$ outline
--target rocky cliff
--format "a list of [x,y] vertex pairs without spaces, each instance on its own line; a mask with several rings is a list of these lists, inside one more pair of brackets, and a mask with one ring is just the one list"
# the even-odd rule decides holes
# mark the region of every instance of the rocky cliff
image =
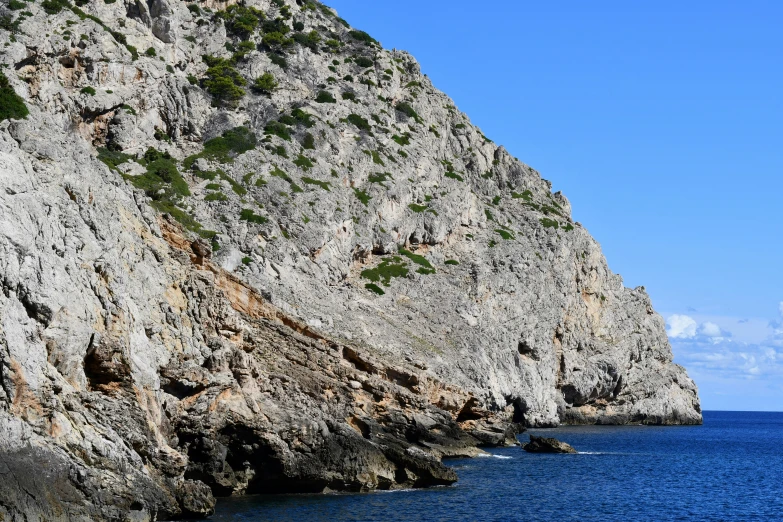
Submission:
[[354,29],[327,6],[308,0],[203,1],[189,4],[175,0],[11,0],[0,8],[0,347],[0,520],[147,520],[208,515],[217,496],[284,491],[365,490],[450,484],[457,479],[441,458],[478,455],[480,446],[511,444],[522,426],[553,426],[559,423],[700,423],[696,386],[673,361],[663,324],[643,288],[629,289],[609,269],[597,243],[571,216],[569,201],[537,173],[488,139],[425,77],[409,53],[385,49],[368,34]]

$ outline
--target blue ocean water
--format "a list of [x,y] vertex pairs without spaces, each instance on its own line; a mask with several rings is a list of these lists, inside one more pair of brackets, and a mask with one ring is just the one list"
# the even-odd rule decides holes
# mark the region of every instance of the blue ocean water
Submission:
[[[552,436],[569,443],[581,452],[577,455],[533,455],[516,448],[493,449],[491,457],[447,461],[457,472],[461,480],[454,486],[436,489],[359,494],[260,496],[221,500],[212,520],[225,521],[449,521],[604,521],[649,520],[718,521],[783,520],[783,413],[704,412],[704,426],[683,427],[609,426],[566,427],[528,432],[534,434]],[[521,434],[520,440],[527,440],[527,434]]]

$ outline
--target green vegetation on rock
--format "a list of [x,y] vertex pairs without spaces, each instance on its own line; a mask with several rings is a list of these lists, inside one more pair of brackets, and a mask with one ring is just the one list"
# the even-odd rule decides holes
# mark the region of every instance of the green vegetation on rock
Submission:
[[266,217],[259,215],[255,214],[253,210],[245,208],[241,210],[239,219],[250,223],[259,224],[264,224],[270,221]]
[[370,131],[371,127],[368,121],[364,118],[356,114],[352,113],[347,117],[347,121],[351,123],[361,130]]
[[117,166],[134,158],[130,155],[117,151],[113,151],[101,146],[98,150],[98,159],[107,165],[111,170],[117,170]]
[[223,105],[228,105],[233,106],[246,94],[243,88],[247,83],[243,76],[235,69],[233,60],[210,56],[204,56],[203,58],[208,67],[203,84],[208,93],[213,96],[213,103],[218,106]]
[[277,65],[283,69],[287,69],[288,65],[287,61],[284,56],[277,54],[272,53],[268,55],[269,59],[273,64]]
[[366,206],[368,206],[368,204],[371,198],[366,192],[357,188],[354,188],[354,193],[357,198],[358,199]]
[[273,74],[267,72],[256,78],[253,83],[252,88],[256,92],[268,95],[272,93],[278,86],[278,83]]
[[254,133],[247,127],[242,126],[225,131],[221,136],[208,140],[204,145],[204,149],[201,153],[190,156],[184,160],[183,164],[187,170],[191,168],[196,159],[201,158],[209,159],[224,163],[232,162],[233,158],[256,147],[257,143],[257,139]]
[[303,192],[302,188],[297,185],[290,176],[280,169],[279,167],[275,166],[271,172],[270,170],[270,175],[284,180],[289,183],[293,193],[299,193]]
[[385,294],[385,293],[380,287],[373,283],[367,283],[369,284],[365,284],[365,288],[381,296]]
[[413,262],[427,269],[432,269],[434,272],[434,268],[427,259],[423,256],[415,254],[409,251],[404,248],[400,247],[398,250],[399,253],[409,259]]
[[505,230],[501,229],[495,229],[495,232],[499,234],[504,240],[511,240],[515,239],[514,235],[511,233]]
[[358,57],[353,61],[360,67],[365,68],[367,68],[373,66],[375,62],[370,58],[362,56]]
[[324,90],[320,90],[314,100],[318,103],[336,103],[336,100],[332,94]]
[[368,176],[368,183],[374,183],[383,185],[387,181],[393,180],[392,174],[388,173],[373,173]]
[[227,201],[228,197],[224,194],[221,192],[214,192],[209,194],[208,194],[204,197],[204,201],[209,202],[217,201],[220,202]]
[[238,5],[231,5],[224,10],[218,12],[215,16],[223,20],[229,34],[245,38],[254,32],[265,18],[263,12],[255,8]]
[[364,31],[358,30],[353,30],[349,32],[349,36],[355,40],[362,42],[366,44],[374,44],[381,45],[377,41]]
[[330,191],[330,186],[329,182],[325,182],[317,180],[307,177],[303,177],[302,182],[306,184],[318,186],[323,189],[327,191]]
[[300,154],[293,162],[293,163],[301,168],[306,171],[312,168],[314,165],[311,159],[304,156]]
[[413,118],[417,123],[421,123],[421,118],[411,105],[407,102],[399,102],[395,107],[396,110],[404,114],[410,118]]
[[407,277],[409,270],[403,259],[398,256],[393,256],[390,258],[383,259],[382,262],[372,269],[366,269],[361,272],[361,277],[369,280],[375,283],[379,282],[385,286],[390,286],[391,279],[397,277]]
[[264,129],[265,134],[277,136],[286,141],[291,141],[291,136],[288,127],[284,124],[280,122],[276,121],[272,121],[267,123]]
[[410,144],[410,133],[406,133],[401,136],[395,135],[392,136],[392,140],[396,142],[397,144],[401,146],[405,146]]

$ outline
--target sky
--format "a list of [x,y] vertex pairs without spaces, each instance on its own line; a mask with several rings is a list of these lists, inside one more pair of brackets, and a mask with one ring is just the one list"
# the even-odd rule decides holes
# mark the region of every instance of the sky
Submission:
[[622,275],[627,287],[645,286],[656,308],[665,318],[676,361],[684,365],[699,386],[703,410],[783,410],[783,222],[780,218],[783,180],[783,4],[777,0],[650,2],[562,0],[558,2],[437,0],[325,0],[355,27],[367,31],[386,47],[411,51],[436,87],[446,92],[485,134],[553,182],[553,191],[562,190],[572,203],[574,219],[581,222],[600,243],[612,270]]

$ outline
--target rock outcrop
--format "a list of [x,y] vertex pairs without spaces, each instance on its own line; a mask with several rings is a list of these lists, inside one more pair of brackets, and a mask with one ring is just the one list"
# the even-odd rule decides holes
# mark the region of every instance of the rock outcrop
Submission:
[[210,514],[215,496],[278,491],[370,490],[450,484],[457,478],[441,458],[477,455],[481,446],[513,444],[523,426],[554,426],[560,423],[699,423],[701,419],[696,386],[673,360],[663,323],[643,288],[629,289],[610,271],[597,243],[571,216],[569,201],[537,173],[488,139],[425,77],[409,53],[384,49],[370,35],[353,29],[326,6],[309,0],[248,0],[245,5],[227,2],[45,0],[0,5],[4,103],[11,88],[30,110],[5,112],[0,133],[0,520],[145,520]]
[[575,454],[579,452],[572,447],[572,446],[554,438],[538,437],[539,436],[530,435],[530,440],[528,443],[521,445],[523,450],[530,453],[547,453],[570,454]]

